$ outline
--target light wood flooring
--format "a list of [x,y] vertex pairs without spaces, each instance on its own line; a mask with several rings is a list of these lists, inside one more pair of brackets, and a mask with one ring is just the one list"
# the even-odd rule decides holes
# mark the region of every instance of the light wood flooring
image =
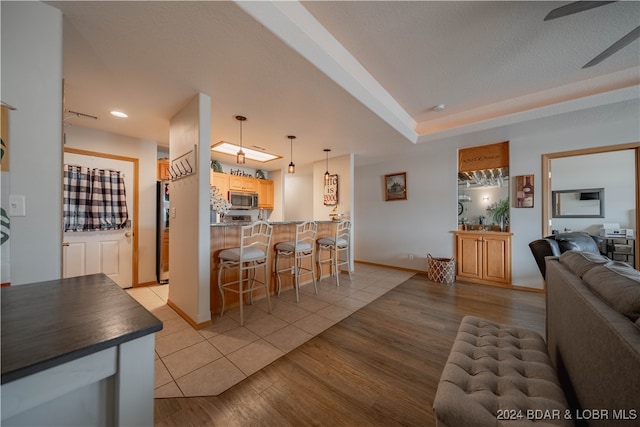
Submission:
[[435,426],[432,404],[439,379],[461,319],[468,314],[534,330],[544,336],[545,294],[468,284],[443,285],[427,281],[424,275],[416,275],[330,328],[218,396],[162,399],[155,399],[155,426]]

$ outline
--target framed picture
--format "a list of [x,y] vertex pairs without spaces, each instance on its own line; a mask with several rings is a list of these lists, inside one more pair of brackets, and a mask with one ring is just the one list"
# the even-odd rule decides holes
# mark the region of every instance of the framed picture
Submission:
[[516,203],[515,207],[520,208],[534,208],[534,175],[521,175],[515,177],[516,190]]
[[325,206],[334,206],[338,204],[338,174],[334,175],[331,175],[328,180],[325,180],[324,185],[324,191],[323,198]]
[[385,201],[407,200],[407,191],[406,172],[401,172],[403,173],[398,173],[385,175],[384,180],[384,191]]

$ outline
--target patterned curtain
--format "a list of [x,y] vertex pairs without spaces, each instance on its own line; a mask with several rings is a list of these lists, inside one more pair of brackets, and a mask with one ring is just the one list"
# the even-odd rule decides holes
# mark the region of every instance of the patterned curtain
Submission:
[[119,229],[125,227],[128,219],[128,212],[126,202],[126,193],[123,176],[120,171],[105,170],[69,165],[64,165],[64,231],[90,231]]

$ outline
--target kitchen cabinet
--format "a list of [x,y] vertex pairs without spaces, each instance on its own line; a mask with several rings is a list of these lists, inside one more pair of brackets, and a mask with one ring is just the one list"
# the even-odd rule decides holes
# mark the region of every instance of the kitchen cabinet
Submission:
[[238,176],[234,175],[229,175],[229,191],[238,191],[252,193],[257,193],[258,189],[257,179],[249,177]]
[[512,233],[498,232],[479,232],[457,231],[456,236],[456,280],[501,286],[511,286],[511,241]]
[[223,173],[211,171],[210,176],[210,185],[215,186],[218,190],[221,195],[228,201],[229,181],[229,175]]
[[169,166],[169,160],[167,159],[159,159],[157,162],[157,180],[161,181],[170,179]]
[[258,179],[258,207],[262,209],[274,209],[274,181],[268,180]]

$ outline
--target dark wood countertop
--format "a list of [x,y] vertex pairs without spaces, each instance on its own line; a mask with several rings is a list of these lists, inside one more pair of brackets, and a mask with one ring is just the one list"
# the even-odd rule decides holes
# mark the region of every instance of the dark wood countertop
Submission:
[[103,273],[86,276],[7,287],[1,289],[1,384],[7,383],[50,368],[156,332],[162,329],[162,322],[147,310]]

